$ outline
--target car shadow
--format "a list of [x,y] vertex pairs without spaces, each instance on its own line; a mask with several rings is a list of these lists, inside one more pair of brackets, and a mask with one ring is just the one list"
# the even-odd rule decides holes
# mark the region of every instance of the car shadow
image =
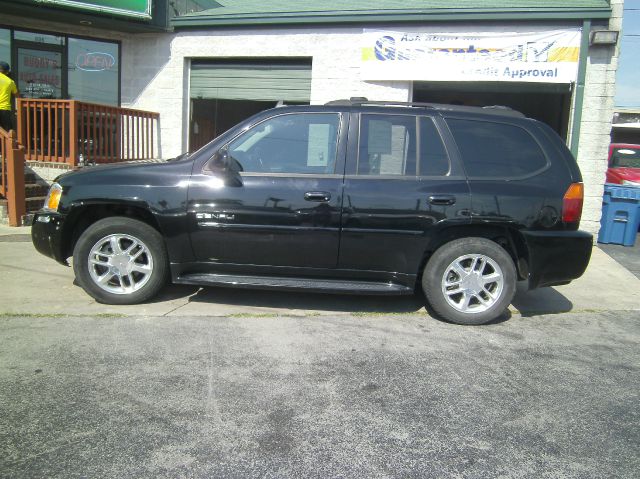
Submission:
[[[427,314],[436,319],[441,320],[428,304],[423,294],[419,292],[413,295],[399,296],[343,295],[303,291],[285,291],[214,287],[204,287],[184,285],[167,285],[159,295],[147,302],[149,304],[185,299],[190,303],[215,304],[223,304],[233,306],[259,308],[346,313],[415,314]],[[573,303],[555,289],[549,287],[527,292],[525,281],[517,284],[517,291],[512,304],[522,317],[529,317],[544,314],[559,314],[573,310]],[[509,320],[513,315],[511,311],[507,311],[487,324],[498,324]]]
[[424,298],[419,295],[393,296],[349,295],[341,295],[301,291],[297,292],[215,287],[203,287],[176,285],[172,285],[164,288],[160,294],[149,302],[159,302],[188,297],[189,303],[218,303],[236,306],[298,310],[355,313],[361,312],[368,313],[417,313],[424,310],[425,306]]
[[568,312],[572,310],[574,306],[572,302],[559,292],[552,287],[545,287],[530,291],[528,291],[526,281],[522,281],[517,284],[516,294],[512,302],[512,306],[518,310],[521,316],[528,317],[544,314],[559,314]]

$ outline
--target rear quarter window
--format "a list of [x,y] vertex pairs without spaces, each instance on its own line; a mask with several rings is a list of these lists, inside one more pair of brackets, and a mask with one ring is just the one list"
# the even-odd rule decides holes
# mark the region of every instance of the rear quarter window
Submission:
[[545,169],[548,165],[548,161],[539,144],[527,130],[519,126],[507,123],[489,121],[454,119],[450,118],[446,121],[452,133],[462,157],[468,177],[483,178],[519,178],[533,175]]

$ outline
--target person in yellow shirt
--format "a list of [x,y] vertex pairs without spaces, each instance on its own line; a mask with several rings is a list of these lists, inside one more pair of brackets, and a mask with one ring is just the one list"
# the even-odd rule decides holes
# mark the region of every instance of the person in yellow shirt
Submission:
[[0,61],[0,127],[6,131],[8,131],[14,128],[11,99],[11,95],[18,96],[18,91],[15,82],[8,76],[10,69],[9,64],[3,61]]

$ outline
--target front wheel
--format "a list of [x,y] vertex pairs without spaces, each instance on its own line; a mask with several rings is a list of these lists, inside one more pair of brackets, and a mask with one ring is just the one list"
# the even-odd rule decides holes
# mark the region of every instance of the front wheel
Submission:
[[500,245],[488,239],[472,237],[455,240],[440,247],[427,262],[423,275],[422,286],[428,301],[436,313],[446,320],[457,324],[472,325],[484,324],[498,317],[510,304],[515,294],[516,279],[516,271],[512,258]]
[[110,217],[98,221],[85,230],[76,243],[73,256],[73,266],[76,279],[84,290],[99,302],[109,304],[136,304],[146,301],[156,294],[166,282],[168,263],[163,239],[159,232],[147,224],[140,221],[121,217]]

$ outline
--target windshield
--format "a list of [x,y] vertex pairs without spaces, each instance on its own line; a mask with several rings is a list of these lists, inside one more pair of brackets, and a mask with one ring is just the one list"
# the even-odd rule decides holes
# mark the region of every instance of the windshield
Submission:
[[615,148],[612,154],[611,165],[613,167],[617,167],[640,168],[640,145],[638,145],[638,149],[634,149],[627,147]]

